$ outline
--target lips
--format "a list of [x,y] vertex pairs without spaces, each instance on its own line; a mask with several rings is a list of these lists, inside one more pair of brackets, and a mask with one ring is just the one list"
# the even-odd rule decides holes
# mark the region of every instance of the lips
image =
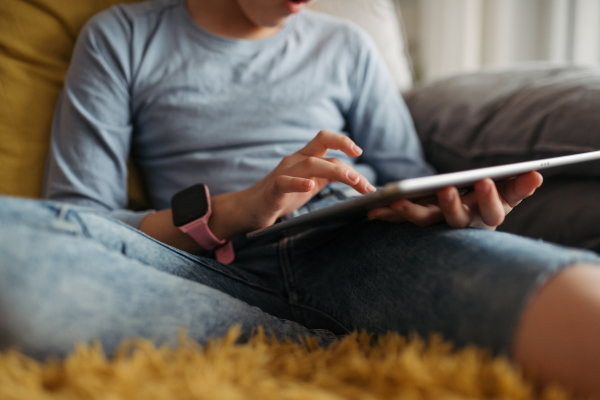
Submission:
[[298,13],[304,8],[305,4],[309,2],[311,0],[288,0],[287,3],[287,8],[289,12],[293,14]]

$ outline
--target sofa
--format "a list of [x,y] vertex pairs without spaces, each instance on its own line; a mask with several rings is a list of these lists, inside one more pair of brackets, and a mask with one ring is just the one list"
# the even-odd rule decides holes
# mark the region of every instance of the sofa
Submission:
[[[351,337],[329,352],[314,345],[273,344],[261,337],[244,347],[235,347],[235,330],[222,344],[204,349],[183,340],[180,349],[156,349],[148,341],[127,345],[109,362],[98,347],[78,347],[66,361],[39,364],[17,353],[0,354],[0,398],[103,398],[103,390],[113,398],[323,398],[472,397],[536,398],[538,394],[505,359],[492,359],[483,351],[468,348],[455,353],[436,337],[427,345],[415,338],[409,342],[395,335],[382,339],[375,347],[367,335]],[[491,70],[451,77],[406,91],[405,97],[428,159],[440,173],[498,164],[600,149],[600,112],[600,69],[536,64],[505,70]],[[1,0],[0,5],[0,194],[36,198],[40,196],[53,112],[77,35],[88,17],[113,4],[133,0]],[[544,172],[546,182],[540,190],[510,213],[500,230],[600,252],[600,163],[589,163],[571,168]],[[137,210],[150,207],[134,163],[131,159],[128,184],[129,208]],[[398,88],[407,89],[408,63],[386,54]],[[565,393],[550,388],[546,397],[567,398]],[[403,56],[394,40],[395,56]],[[332,11],[328,3],[323,0],[323,11]],[[200,374],[191,379],[191,370]],[[387,31],[399,30],[393,24]]]

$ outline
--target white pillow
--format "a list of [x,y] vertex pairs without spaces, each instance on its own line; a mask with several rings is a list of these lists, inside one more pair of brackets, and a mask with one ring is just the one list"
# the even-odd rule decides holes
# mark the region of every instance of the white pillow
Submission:
[[399,89],[406,90],[411,88],[413,81],[409,62],[405,50],[405,43],[403,38],[398,9],[395,5],[393,0],[318,0],[310,5],[311,9],[350,19],[369,33],[379,49]]

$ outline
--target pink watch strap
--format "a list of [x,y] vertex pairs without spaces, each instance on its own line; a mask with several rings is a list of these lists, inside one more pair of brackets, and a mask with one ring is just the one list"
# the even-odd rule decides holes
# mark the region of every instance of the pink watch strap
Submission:
[[218,239],[210,230],[207,223],[212,213],[211,208],[203,217],[178,228],[187,234],[199,244],[203,248],[209,251],[215,249],[215,254],[217,261],[227,265],[234,261],[235,255],[231,241],[223,240]]
[[227,240],[225,244],[215,249],[215,254],[217,261],[223,264],[227,265],[233,262],[235,258],[235,254],[233,246],[231,242]]
[[210,211],[202,217],[187,224],[180,227],[179,229],[186,233],[196,241],[203,248],[207,250],[212,250],[217,247],[225,244],[226,240],[220,240],[214,236],[214,235],[210,230],[207,224],[209,218],[210,218],[211,213]]

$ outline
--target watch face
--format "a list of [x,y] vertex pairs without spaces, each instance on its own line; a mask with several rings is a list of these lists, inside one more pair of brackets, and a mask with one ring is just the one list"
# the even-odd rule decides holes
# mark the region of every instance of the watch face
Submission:
[[209,207],[206,190],[204,185],[198,184],[179,192],[172,198],[171,203],[174,224],[178,227],[185,225],[204,216],[208,211]]

